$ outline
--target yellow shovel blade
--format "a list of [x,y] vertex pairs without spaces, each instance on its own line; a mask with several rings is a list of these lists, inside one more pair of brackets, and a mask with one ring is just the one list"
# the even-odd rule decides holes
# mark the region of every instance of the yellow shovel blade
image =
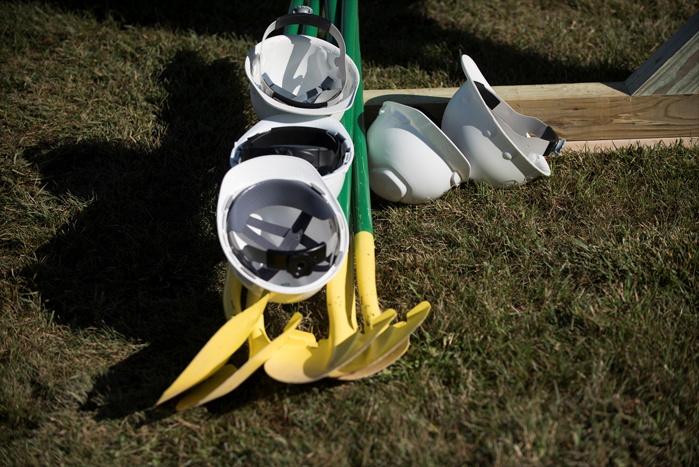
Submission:
[[420,326],[429,313],[431,307],[428,302],[422,302],[407,314],[406,321],[397,323],[388,327],[366,350],[347,365],[332,373],[328,376],[342,380],[355,380],[370,376],[389,366],[402,356],[408,348],[410,335]]
[[[229,263],[226,281],[224,288],[223,301],[224,312],[227,318],[230,319],[243,311],[240,302],[240,297],[244,286],[233,272]],[[262,348],[270,342],[264,330],[264,317],[261,315],[249,337],[250,349],[251,354],[256,353],[256,349]],[[317,346],[315,336],[311,333],[298,330],[294,330],[291,334],[290,338],[304,341],[311,347]],[[254,294],[248,290],[248,300],[247,304],[248,308],[252,306],[262,298]],[[270,297],[274,296],[273,292]]]
[[390,353],[384,356],[372,364],[368,365],[353,373],[339,376],[335,379],[346,381],[356,380],[372,376],[378,373],[392,364],[405,354],[410,346],[410,340],[406,339]]
[[[347,365],[337,370],[328,376],[344,380],[354,380],[373,375],[384,368],[388,367],[404,354],[408,347],[410,335],[420,326],[429,313],[431,306],[424,300],[407,314],[406,321],[397,323],[387,328],[366,350]],[[375,267],[375,251],[373,235],[369,232],[363,231],[355,234],[353,241],[357,272],[357,282],[361,307],[364,319],[365,328],[372,329],[374,321],[380,312],[376,290]]]
[[[258,369],[289,339],[298,339],[310,346],[316,346],[315,337],[311,334],[296,329],[302,318],[301,313],[296,313],[287,324],[283,333],[275,339],[270,341],[264,329],[264,314],[261,315],[252,329],[248,337],[249,347],[249,359],[239,369],[230,364],[225,365],[210,377],[191,390],[177,403],[176,410],[181,411],[194,406],[198,406],[227,394],[235,389]],[[230,319],[243,312],[240,300],[244,287],[229,265],[223,295],[223,306],[226,317]],[[247,299],[248,310],[263,298],[248,290]]]
[[[353,298],[354,285],[351,269],[348,274],[348,260],[345,260],[342,267],[326,286],[330,330],[328,338],[318,342],[317,348],[312,347],[297,339],[289,339],[286,344],[265,363],[265,370],[269,376],[281,382],[294,384],[309,383],[323,378],[355,358],[365,350],[390,324],[396,316],[395,311],[389,310],[377,317],[373,327],[363,335],[357,331],[347,306]],[[348,294],[348,290],[352,290],[352,295]]]
[[176,409],[180,411],[193,406],[198,406],[225,395],[234,390],[258,369],[276,352],[285,344],[301,321],[302,317],[301,313],[295,313],[286,326],[284,332],[262,348],[249,358],[247,362],[237,369],[232,365],[226,365],[208,379],[191,391],[177,403]]
[[263,312],[269,299],[269,294],[266,294],[261,300],[243,312],[235,316],[220,328],[199,352],[175,381],[163,394],[156,404],[156,406],[178,395],[209,377],[223,366],[233,353],[244,343]]
[[378,319],[374,328],[367,334],[356,333],[338,345],[334,345],[330,338],[319,341],[316,348],[307,346],[303,341],[292,339],[288,340],[286,345],[271,357],[265,364],[265,370],[269,376],[281,382],[296,384],[308,383],[320,380],[353,359],[367,348],[390,324],[396,316],[394,311],[389,310]]
[[177,411],[182,411],[195,405],[199,400],[215,390],[239,370],[234,365],[230,364],[226,364],[208,378],[195,387],[189,392],[177,403],[176,408]]

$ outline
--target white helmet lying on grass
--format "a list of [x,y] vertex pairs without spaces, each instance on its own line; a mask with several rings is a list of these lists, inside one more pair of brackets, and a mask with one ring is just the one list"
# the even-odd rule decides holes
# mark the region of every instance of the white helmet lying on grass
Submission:
[[439,197],[451,188],[469,179],[471,170],[469,162],[458,149],[430,119],[418,110],[395,102],[385,101],[378,116],[369,129],[367,135],[369,175],[371,189],[381,197],[390,201],[412,204],[424,203]]
[[565,143],[565,139],[559,139],[554,129],[534,117],[520,115],[496,95],[472,59],[466,55],[462,55],[461,64],[467,80],[452,98],[448,104],[442,119],[442,129],[471,163],[471,178],[478,182],[484,182],[497,187],[517,185],[521,185],[542,175],[550,176],[550,169],[545,157],[551,153],[559,154]]
[[368,132],[367,137],[371,190],[388,201],[416,204],[436,199],[452,187],[471,179],[498,187],[521,185],[542,175],[551,175],[545,156],[551,153],[558,154],[565,143],[552,128],[534,117],[524,116],[516,112],[496,95],[470,57],[463,55],[461,61],[467,80],[449,102],[443,116],[441,130],[421,111],[394,102],[386,101]]

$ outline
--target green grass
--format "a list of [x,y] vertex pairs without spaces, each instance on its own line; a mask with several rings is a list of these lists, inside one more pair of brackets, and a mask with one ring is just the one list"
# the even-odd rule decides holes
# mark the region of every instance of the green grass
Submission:
[[[403,358],[376,377],[346,384],[328,380],[301,386],[283,385],[259,372],[229,396],[184,413],[151,406],[225,319],[220,302],[226,264],[215,233],[215,203],[234,140],[255,122],[242,64],[268,23],[287,9],[286,0],[250,6],[233,3],[57,1],[0,3],[0,175],[0,465],[696,465],[699,461],[699,147],[679,146],[633,147],[594,153],[568,151],[551,161],[553,176],[510,191],[467,184],[428,205],[405,206],[374,199],[378,289],[382,307],[395,307],[401,317],[424,298],[434,307]],[[512,1],[363,2],[359,8],[366,88],[409,88],[461,85],[460,53],[473,56],[492,85],[623,80],[699,8],[697,2]],[[323,293],[299,305],[269,307],[269,332],[276,335],[294,310],[304,313],[302,327],[322,338],[327,326]]]

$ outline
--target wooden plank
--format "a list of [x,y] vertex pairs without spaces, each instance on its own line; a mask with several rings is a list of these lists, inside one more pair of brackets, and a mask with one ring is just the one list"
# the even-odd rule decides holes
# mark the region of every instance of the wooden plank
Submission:
[[[689,95],[667,95],[629,96],[624,82],[611,83],[590,83],[514,86],[497,86],[493,88],[496,93],[519,113],[536,117],[553,127],[561,137],[574,141],[642,139],[652,138],[699,137],[699,94]],[[390,90],[366,90],[364,94],[366,121],[372,122],[384,101],[390,100],[427,110],[439,123],[448,102],[458,88]]]
[[639,145],[652,146],[662,143],[669,146],[670,145],[678,143],[687,147],[691,147],[699,145],[699,138],[666,138],[644,139],[612,140],[580,141],[567,141],[563,150],[563,152],[568,150],[577,151],[585,150],[592,151],[622,148],[622,147]]
[[693,94],[699,92],[699,11],[689,20],[642,65],[625,81],[630,94],[634,96],[664,94]]

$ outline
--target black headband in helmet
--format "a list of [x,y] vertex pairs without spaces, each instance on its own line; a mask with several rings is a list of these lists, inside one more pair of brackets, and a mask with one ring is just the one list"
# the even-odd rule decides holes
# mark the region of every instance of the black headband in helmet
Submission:
[[333,134],[326,130],[312,127],[292,126],[276,127],[248,138],[240,147],[238,157],[240,163],[256,157],[268,155],[287,155],[297,157],[305,160],[313,165],[321,175],[325,175],[338,169],[343,163],[345,156],[345,151],[343,146],[344,138],[338,134]]
[[[329,270],[329,265],[318,265],[323,262],[330,262],[331,258],[328,254],[326,242],[317,242],[304,234],[312,219],[328,220],[334,216],[334,211],[321,195],[307,185],[296,181],[280,179],[273,179],[258,183],[244,190],[233,202],[228,210],[227,225],[229,241],[237,258],[249,269],[264,280],[270,280],[280,270],[285,270],[296,278],[309,275],[313,272]],[[292,226],[284,226],[252,217],[255,212],[270,206],[282,206],[296,209],[301,211]],[[247,245],[240,250],[233,237],[234,232],[243,235],[258,246]],[[271,234],[282,239],[280,244],[276,245],[268,239],[257,233],[253,229]],[[263,264],[258,268],[253,266],[253,262]],[[299,244],[305,248],[298,251]]]

